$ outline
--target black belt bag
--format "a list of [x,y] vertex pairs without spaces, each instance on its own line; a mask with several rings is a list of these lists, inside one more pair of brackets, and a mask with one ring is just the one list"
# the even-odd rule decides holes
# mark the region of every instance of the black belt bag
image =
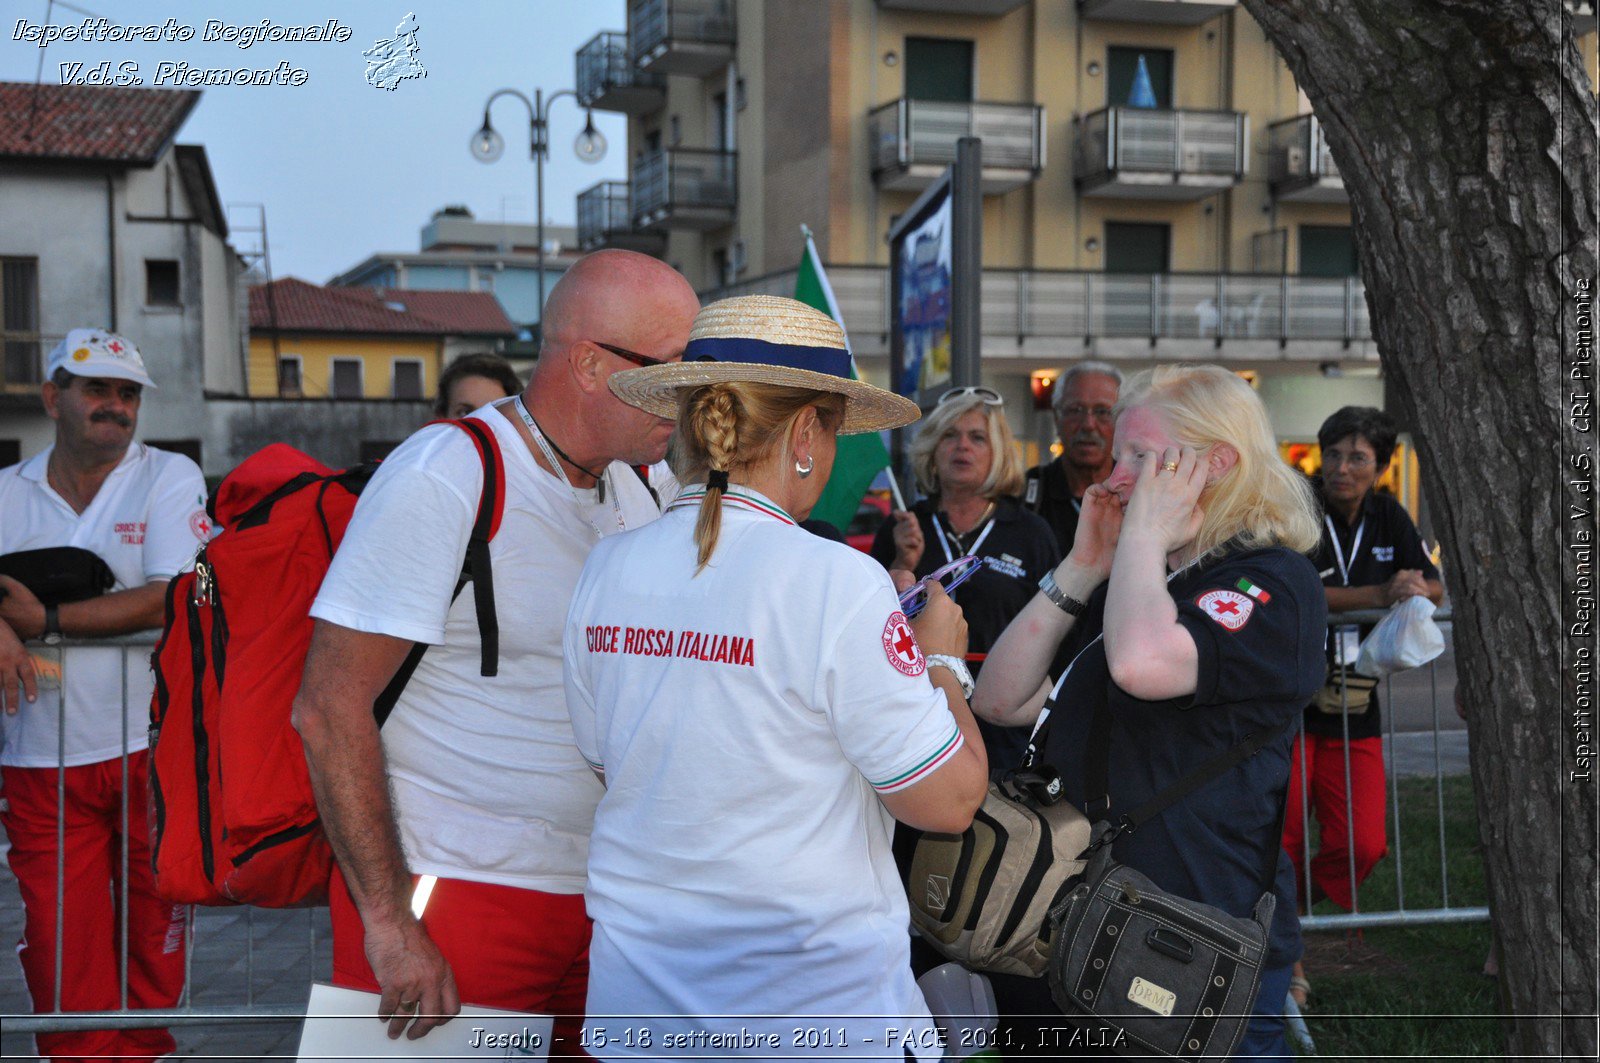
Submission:
[[26,587],[46,606],[84,600],[102,595],[114,585],[115,577],[104,560],[89,550],[68,546],[23,551],[0,555],[0,574],[14,578]]
[[[1279,848],[1274,841],[1260,875],[1262,894],[1249,918],[1236,918],[1215,907],[1162,890],[1142,873],[1114,861],[1111,844],[1120,836],[1134,831],[1177,801],[1242,762],[1298,723],[1298,716],[1278,730],[1249,735],[1114,823],[1096,822],[1084,869],[1049,915],[1052,946],[1047,971],[1053,999],[1063,1013],[1085,1024],[1122,1031],[1114,1046],[1124,1054],[1193,1060],[1226,1058],[1232,1054],[1251,1019],[1276,906],[1274,888]],[[1104,795],[1109,768],[1109,712],[1101,706],[1089,734],[1087,793]],[[1282,837],[1282,804],[1272,839]]]

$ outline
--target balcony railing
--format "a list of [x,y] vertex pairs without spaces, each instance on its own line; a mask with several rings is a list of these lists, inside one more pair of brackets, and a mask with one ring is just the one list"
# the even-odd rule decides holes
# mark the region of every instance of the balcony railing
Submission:
[[632,62],[639,71],[704,77],[726,66],[732,58],[735,41],[735,20],[732,0],[630,0],[628,9],[629,45]]
[[1268,177],[1274,196],[1286,201],[1340,203],[1348,202],[1348,194],[1337,166],[1328,148],[1321,125],[1316,116],[1307,114],[1268,126],[1269,151],[1268,162]]
[[579,248],[586,252],[610,247],[656,253],[663,249],[664,237],[660,232],[639,230],[633,225],[628,182],[603,181],[579,193],[577,199],[577,231]]
[[1156,110],[1114,106],[1090,114],[1077,122],[1074,173],[1084,196],[1179,200],[1199,199],[1240,182],[1247,168],[1248,119],[1244,114],[1230,111]]
[[602,32],[585,44],[576,54],[576,90],[579,101],[585,107],[634,114],[650,113],[662,106],[665,96],[662,75],[637,71],[632,64],[626,33]]
[[987,17],[997,17],[1023,6],[1028,0],[876,0],[881,9]]
[[632,166],[632,222],[637,229],[653,228],[707,230],[721,227],[731,223],[736,202],[736,153],[716,150],[674,148],[657,151],[641,158]]
[[869,111],[871,161],[875,178],[884,189],[917,191],[927,187],[955,160],[957,140],[972,135],[982,139],[982,181],[984,194],[1002,194],[1036,179],[1045,164],[1044,108],[1038,104],[930,101],[901,98]]
[[1082,17],[1087,20],[1109,21],[1175,25],[1197,25],[1237,7],[1237,0],[1078,0]]
[[[1101,339],[1201,341],[1205,346],[1258,343],[1254,349],[1261,357],[1318,360],[1330,356],[1329,345],[1363,343],[1372,339],[1363,283],[1358,277],[1323,278],[1268,274],[1173,273],[1163,274],[1113,274],[1085,271],[1004,270],[984,270],[981,285],[982,334],[1016,339],[1018,353],[1026,356],[1034,340],[1038,351],[1059,359],[1069,344]],[[873,266],[828,266],[828,275],[858,354],[884,354],[890,325],[887,269]],[[741,294],[793,294],[795,279],[792,269],[701,296],[703,300]],[[1187,352],[1167,348],[1172,357],[1206,357],[1202,348]]]

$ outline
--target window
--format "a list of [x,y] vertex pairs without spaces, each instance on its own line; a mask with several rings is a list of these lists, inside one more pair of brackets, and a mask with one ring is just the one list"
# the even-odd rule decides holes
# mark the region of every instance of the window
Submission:
[[174,260],[163,260],[147,259],[145,263],[146,281],[146,295],[145,302],[147,306],[181,306],[179,290],[179,263]]
[[14,439],[0,439],[0,469],[17,464],[21,461],[21,451],[20,440]]
[[1105,227],[1105,272],[1112,273],[1156,274],[1169,272],[1169,226],[1164,224],[1124,223],[1106,222]]
[[165,440],[149,439],[145,441],[149,446],[166,451],[182,454],[194,461],[197,465],[201,464],[201,441],[197,439],[181,439]]
[[285,355],[279,357],[277,367],[277,395],[286,398],[303,398],[302,358],[297,355]]
[[1299,275],[1306,276],[1341,278],[1360,275],[1352,229],[1347,226],[1306,226],[1299,227]]
[[1140,47],[1112,47],[1108,49],[1107,76],[1107,106],[1148,106],[1148,97],[1142,103],[1137,100],[1145,95],[1137,83],[1139,63],[1143,58],[1155,109],[1172,109],[1173,51],[1164,49]]
[[3,358],[0,362],[0,387],[13,384],[31,385],[42,381],[42,358],[38,303],[37,258],[0,258],[0,340],[3,344]]
[[395,359],[392,366],[392,397],[398,399],[417,400],[423,398],[423,365],[420,360],[404,359]]
[[974,45],[972,40],[933,38],[907,37],[905,49],[905,96],[912,99],[937,101],[970,102],[974,99]]
[[712,96],[711,103],[710,125],[713,131],[712,146],[718,150],[727,151],[729,146],[729,136],[727,104],[727,93],[719,93]]
[[333,358],[331,364],[330,395],[335,398],[344,399],[358,399],[363,396],[362,375],[362,362],[358,359]]

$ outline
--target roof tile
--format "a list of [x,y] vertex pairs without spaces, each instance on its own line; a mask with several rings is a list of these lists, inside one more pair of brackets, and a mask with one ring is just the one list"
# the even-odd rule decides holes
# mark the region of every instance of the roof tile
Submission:
[[290,276],[249,290],[251,329],[277,328],[286,332],[391,333],[422,335],[515,335],[518,331],[492,293],[318,286]]
[[0,158],[64,159],[150,166],[173,139],[202,94],[198,91],[41,84],[0,81]]

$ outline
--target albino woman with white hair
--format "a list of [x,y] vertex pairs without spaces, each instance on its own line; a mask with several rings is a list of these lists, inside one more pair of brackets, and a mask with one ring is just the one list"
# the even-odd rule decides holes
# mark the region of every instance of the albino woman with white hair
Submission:
[[[909,452],[918,484],[929,495],[881,526],[869,552],[887,568],[909,571],[920,579],[962,556],[977,555],[983,566],[954,593],[969,624],[968,666],[978,676],[987,652],[1011,620],[1034,595],[1038,581],[1060,561],[1059,547],[1047,521],[1023,507],[1017,498],[1025,481],[1022,456],[1005,416],[1002,397],[991,388],[980,386],[948,390],[919,425]],[[979,720],[991,768],[1016,768],[1026,744],[1027,729],[998,727]]]
[[[1095,819],[1117,821],[1208,760],[1255,736],[1273,736],[1260,750],[1114,843],[1114,856],[1171,892],[1247,918],[1265,891],[1278,897],[1255,1014],[1235,1056],[1288,1055],[1281,1015],[1293,963],[1301,951],[1291,863],[1278,848],[1295,721],[1324,678],[1325,597],[1315,568],[1305,555],[1320,541],[1316,503],[1304,478],[1279,457],[1263,405],[1241,377],[1217,366],[1173,366],[1142,374],[1125,385],[1116,411],[1115,466],[1106,482],[1089,488],[1071,552],[994,646],[972,702],[975,713],[999,724],[1033,723],[1047,675],[1058,676],[1032,744],[1040,763],[1059,772],[1065,796]],[[1108,794],[1087,794],[1088,750],[1096,719],[1109,733]],[[1006,985],[1008,1011],[1055,1011],[1042,980],[1031,987]]]

